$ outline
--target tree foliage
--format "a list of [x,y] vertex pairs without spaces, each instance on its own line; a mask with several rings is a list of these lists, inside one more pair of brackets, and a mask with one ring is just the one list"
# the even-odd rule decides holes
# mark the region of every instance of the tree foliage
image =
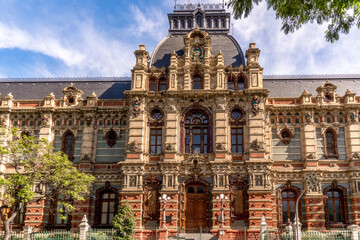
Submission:
[[74,209],[73,202],[84,200],[83,195],[89,191],[89,187],[94,178],[90,175],[78,171],[68,159],[66,155],[61,152],[54,152],[53,149],[46,139],[39,139],[25,134],[21,135],[18,129],[14,128],[12,129],[2,128],[0,131],[0,151],[1,163],[5,165],[7,169],[0,179],[0,186],[2,190],[0,205],[0,216],[5,226],[5,230],[9,230],[9,226],[15,218],[24,204],[28,202],[45,200],[52,201],[56,201],[65,206],[65,209],[70,212]]
[[112,224],[115,230],[115,234],[114,239],[117,240],[129,240],[133,239],[131,235],[134,233],[136,225],[136,220],[133,213],[132,212],[130,204],[127,201],[126,203],[120,206],[118,212],[114,217],[112,223]]
[[[273,9],[276,13],[276,18],[280,18],[282,21],[282,29],[287,34],[300,28],[304,24],[309,23],[314,23],[321,24],[326,23],[328,24],[328,28],[325,33],[325,37],[327,41],[333,42],[339,39],[339,34],[342,33],[347,34],[354,25],[358,28],[360,28],[360,0],[284,0],[266,0],[268,9]],[[248,17],[254,6],[259,4],[262,0],[230,0],[229,4],[233,9],[235,18]]]

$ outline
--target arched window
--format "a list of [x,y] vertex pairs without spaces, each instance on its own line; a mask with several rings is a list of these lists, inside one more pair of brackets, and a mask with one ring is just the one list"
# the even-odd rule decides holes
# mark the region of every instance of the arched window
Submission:
[[219,20],[218,19],[214,19],[214,27],[212,28],[219,28]]
[[199,110],[194,110],[187,114],[185,121],[185,129],[186,133],[185,144],[185,153],[208,153],[209,149],[208,150],[209,138],[209,122],[208,117],[203,111]]
[[68,214],[67,210],[63,204],[59,202],[60,198],[57,194],[55,194],[50,197],[49,202],[49,206],[48,219],[47,228],[53,229],[58,228],[64,228],[69,229],[71,228],[71,224],[72,216]]
[[188,29],[192,29],[192,21],[193,20],[189,19],[187,21],[187,27]]
[[149,84],[149,91],[157,91],[157,79],[153,78],[151,78]]
[[185,19],[181,19],[181,29],[185,29]]
[[197,74],[196,73],[193,77],[193,89],[197,90],[199,89],[203,89],[203,83],[201,75]]
[[64,134],[63,139],[62,151],[68,156],[69,160],[73,160],[74,158],[74,151],[75,139],[74,134],[70,131],[69,131]]
[[336,133],[331,129],[327,129],[325,133],[325,158],[329,158],[336,157],[336,158],[338,157],[337,144]]
[[203,27],[202,24],[202,16],[201,15],[197,15],[196,20],[196,22],[199,28]]
[[290,220],[292,222],[294,222],[295,214],[295,205],[297,197],[295,192],[292,190],[283,190],[281,194],[282,198],[282,223],[285,224]]
[[162,91],[167,90],[167,81],[165,77],[161,77],[163,78],[160,78],[159,83],[159,91]]
[[119,202],[118,193],[117,189],[110,187],[110,183],[106,182],[104,187],[96,191],[96,206],[95,225],[100,226],[111,226],[111,221],[112,223],[113,218],[117,211]]
[[150,78],[149,85],[149,91],[162,91],[167,90],[167,79],[165,77],[161,77],[158,81],[156,78]]
[[342,194],[339,190],[335,189],[334,189],[327,191],[327,197],[328,197],[327,201],[328,205],[327,208],[329,216],[329,221],[332,223],[342,223],[343,221],[343,213],[341,209],[342,207]]
[[236,78],[231,76],[228,79],[228,89],[231,90],[244,90],[244,86],[245,82],[243,78],[234,79]]
[[[300,189],[296,187],[291,185],[291,181],[288,181],[286,184],[279,188],[278,193],[278,226],[281,227],[285,227],[288,222],[294,222],[296,210],[296,201],[300,193]],[[301,210],[301,202],[300,200],[298,208]],[[299,212],[299,218],[301,222],[301,211],[300,211]]]
[[349,223],[347,196],[347,189],[341,186],[338,186],[336,180],[334,180],[331,186],[324,189],[324,194],[326,197],[324,198],[326,225],[328,227],[344,227],[344,225]]

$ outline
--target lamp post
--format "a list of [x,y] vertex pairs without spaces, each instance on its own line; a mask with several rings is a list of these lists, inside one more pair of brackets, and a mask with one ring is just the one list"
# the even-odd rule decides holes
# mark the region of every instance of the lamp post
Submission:
[[229,198],[223,194],[220,194],[220,197],[218,196],[215,198],[218,200],[220,199],[221,201],[221,224],[220,228],[222,229],[225,227],[224,223],[225,223],[224,219],[225,221],[224,214],[224,207],[223,203],[224,199],[226,200]]
[[165,229],[167,228],[166,225],[166,203],[170,200],[170,196],[169,198],[166,194],[163,194],[162,197],[159,197],[160,202],[161,201],[163,201],[163,209],[162,224],[161,228]]

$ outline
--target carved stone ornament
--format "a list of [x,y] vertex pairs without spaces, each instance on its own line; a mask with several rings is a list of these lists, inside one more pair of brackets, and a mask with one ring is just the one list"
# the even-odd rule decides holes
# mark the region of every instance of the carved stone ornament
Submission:
[[288,145],[293,137],[294,137],[293,133],[287,128],[281,130],[279,136],[282,141],[284,145]]
[[135,98],[133,101],[133,116],[136,117],[140,114],[141,107],[141,103],[139,99],[140,98]]
[[353,111],[350,115],[351,122],[355,122],[357,118],[357,114],[354,112]]
[[90,160],[89,156],[87,155],[89,154],[84,154],[84,155],[81,159],[82,162],[89,162]]
[[92,121],[92,116],[88,115],[87,117],[86,115],[85,122],[86,120],[86,125],[89,126],[91,125]]
[[198,181],[200,176],[204,175],[202,173],[202,169],[199,167],[198,166],[199,162],[197,160],[193,160],[193,167],[189,170],[190,172],[190,174],[188,175],[192,176],[192,177],[194,181]]
[[316,159],[316,155],[312,153],[308,155],[307,155],[306,159],[311,160],[315,160]]
[[306,112],[308,113],[305,113],[305,119],[307,123],[310,123],[312,120],[312,114],[310,112]]
[[169,151],[175,151],[175,144],[173,143],[167,143],[166,146],[166,150]]
[[50,115],[44,115],[42,119],[42,125],[45,126],[49,126],[50,124],[50,117],[51,119]]
[[217,143],[216,146],[216,150],[226,150],[225,145],[224,143]]
[[1,118],[0,116],[0,126],[4,126],[6,122],[6,118],[2,116]]
[[127,147],[128,151],[133,152],[140,152],[141,150],[141,144],[134,141],[132,141]]
[[262,99],[261,98],[260,96],[253,96],[251,100],[252,107],[251,110],[252,114],[254,117],[258,115],[257,114],[260,112],[260,108],[259,104],[260,104]]
[[263,150],[264,149],[264,145],[261,141],[260,143],[256,138],[255,140],[251,142],[250,147],[250,149],[257,151],[259,150]]
[[111,147],[115,145],[118,138],[118,136],[116,132],[112,129],[111,129],[106,133],[105,138],[109,146]]
[[352,154],[352,158],[355,159],[359,159],[360,157],[360,153],[359,152],[355,152]]

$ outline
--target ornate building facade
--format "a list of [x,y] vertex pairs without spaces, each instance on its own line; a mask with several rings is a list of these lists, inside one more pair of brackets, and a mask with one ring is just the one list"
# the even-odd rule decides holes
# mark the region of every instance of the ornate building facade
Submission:
[[[296,198],[306,189],[299,205],[300,218],[304,228],[314,230],[342,228],[350,224],[360,224],[360,152],[359,97],[354,93],[359,91],[360,75],[290,76],[263,76],[263,69],[260,64],[260,50],[251,42],[244,55],[237,41],[229,34],[230,16],[221,5],[178,5],[169,16],[170,32],[157,46],[151,56],[143,44],[135,51],[136,61],[131,78],[1,79],[0,91],[3,95],[0,108],[0,125],[15,126],[32,135],[50,140],[56,151],[63,150],[79,169],[92,174],[96,177],[91,193],[84,202],[76,203],[78,209],[65,220],[59,218],[58,206],[47,202],[29,203],[17,220],[17,226],[30,225],[36,228],[77,228],[83,216],[87,215],[93,227],[109,227],[119,204],[126,201],[130,203],[137,219],[136,233],[139,239],[150,239],[161,225],[162,207],[159,197],[165,194],[170,198],[166,204],[166,225],[170,235],[179,231],[206,229],[217,235],[223,221],[228,239],[241,235],[243,231],[258,232],[263,215],[269,228],[284,228],[288,221],[294,221]],[[307,187],[306,177],[310,174],[316,174],[318,181],[315,186]],[[6,175],[6,163],[1,163],[1,173]],[[225,197],[222,203],[219,197],[222,193]]]

